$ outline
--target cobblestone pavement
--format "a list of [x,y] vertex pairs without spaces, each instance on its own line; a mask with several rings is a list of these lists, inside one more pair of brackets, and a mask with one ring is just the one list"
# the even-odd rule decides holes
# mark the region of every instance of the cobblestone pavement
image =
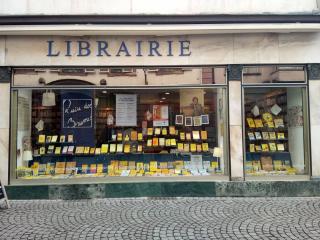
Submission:
[[320,239],[320,198],[171,198],[158,199],[146,198],[138,198],[136,199],[104,199],[69,201],[58,200],[54,201],[11,201],[11,208],[7,210],[0,210],[0,239],[117,239],[198,239]]

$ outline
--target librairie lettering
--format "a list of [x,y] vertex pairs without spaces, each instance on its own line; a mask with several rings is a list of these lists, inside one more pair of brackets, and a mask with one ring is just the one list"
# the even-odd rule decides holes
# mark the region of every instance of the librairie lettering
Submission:
[[47,43],[47,57],[54,57],[63,56],[70,57],[74,56],[79,57],[86,57],[90,56],[103,57],[133,57],[131,56],[141,57],[145,56],[152,57],[160,57],[164,56],[169,57],[175,57],[173,56],[184,57],[191,56],[191,42],[188,40],[184,40],[172,41],[174,40],[161,41],[161,42],[154,40],[145,41],[139,40],[129,43],[125,41],[114,42],[110,42],[106,40],[89,41],[81,40],[75,41],[69,40],[63,41],[62,45],[53,40],[49,40]]

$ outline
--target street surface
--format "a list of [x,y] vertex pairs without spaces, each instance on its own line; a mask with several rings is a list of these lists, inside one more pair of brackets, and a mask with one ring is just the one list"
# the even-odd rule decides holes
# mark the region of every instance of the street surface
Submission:
[[0,239],[109,239],[135,239],[139,240],[148,239],[156,240],[161,239],[238,239],[320,239],[320,198],[139,198],[135,199],[102,199],[70,201],[61,200],[11,201],[11,208],[7,210],[0,210]]

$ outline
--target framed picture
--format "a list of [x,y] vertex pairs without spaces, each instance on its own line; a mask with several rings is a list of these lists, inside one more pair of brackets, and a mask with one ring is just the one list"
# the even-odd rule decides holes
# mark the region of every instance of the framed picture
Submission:
[[194,117],[193,118],[193,126],[201,126],[202,124],[202,117],[200,116],[196,116]]
[[201,115],[201,122],[204,126],[205,125],[209,124],[209,115],[207,114],[205,115]]
[[184,116],[182,115],[176,115],[175,120],[175,124],[178,125],[183,125]]
[[193,118],[191,117],[185,117],[185,126],[193,126]]

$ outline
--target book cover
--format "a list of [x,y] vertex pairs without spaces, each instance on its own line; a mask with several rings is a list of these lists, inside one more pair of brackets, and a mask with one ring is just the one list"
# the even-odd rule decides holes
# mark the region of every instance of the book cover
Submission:
[[102,154],[101,153],[101,148],[96,148],[95,150],[95,154],[98,155]]
[[158,169],[157,165],[157,161],[150,161],[150,171],[153,172],[157,170]]
[[125,143],[126,142],[130,141],[130,139],[129,135],[126,134],[124,138]]
[[261,165],[263,170],[268,171],[272,171],[273,169],[273,165],[271,156],[261,156]]
[[148,128],[147,130],[147,134],[148,136],[152,136],[153,134],[153,128]]
[[284,145],[285,144],[277,144],[277,147],[278,151],[284,151],[285,150]]
[[201,133],[201,139],[203,140],[207,140],[208,137],[207,132],[208,131],[202,130]]
[[39,135],[38,138],[38,143],[45,143],[46,137],[45,135]]
[[160,135],[161,133],[161,128],[155,128],[154,133],[156,135]]
[[263,140],[269,140],[269,133],[267,132],[262,132],[262,136]]
[[140,143],[137,148],[137,152],[142,152],[142,145]]
[[170,138],[170,146],[176,146],[176,139],[172,138],[171,140]]
[[176,133],[176,131],[175,126],[169,126],[169,134],[171,135],[175,135]]
[[123,136],[121,132],[118,132],[117,135],[117,141],[122,141],[123,140]]
[[57,155],[61,154],[61,147],[59,146],[58,145],[55,149],[55,154]]
[[38,175],[45,175],[46,173],[46,164],[39,164],[38,173]]
[[191,133],[186,133],[186,140],[190,141],[192,138],[191,137]]
[[269,143],[270,152],[271,151],[273,152],[277,151],[276,143]]
[[167,169],[168,167],[168,162],[160,162],[159,164],[159,168],[162,169]]
[[255,145],[255,148],[256,152],[261,152],[262,150],[261,145]]
[[268,129],[269,128],[274,128],[274,122],[272,121],[271,121],[267,122]]
[[196,147],[197,152],[202,152],[202,144],[197,144]]
[[44,155],[46,152],[46,148],[45,147],[41,147],[39,151],[40,156],[41,155]]
[[128,164],[128,169],[131,170],[135,170],[136,169],[136,165],[135,161],[129,161]]
[[130,144],[125,144],[124,147],[124,153],[130,153]]
[[116,151],[116,144],[110,144],[110,153],[115,153]]
[[124,160],[120,160],[119,163],[119,170],[127,170],[128,168],[128,161]]
[[81,173],[85,174],[89,173],[89,168],[88,164],[82,164],[81,167]]
[[269,132],[269,139],[272,140],[276,140],[276,133],[274,132]]
[[262,139],[261,134],[260,132],[255,132],[255,137],[257,140],[261,140]]
[[59,143],[60,141],[60,143],[64,143],[65,141],[65,135],[60,135]]
[[74,142],[74,138],[73,135],[68,135],[68,141],[69,143],[73,143]]
[[268,152],[269,151],[269,147],[268,144],[261,144],[262,150],[264,152]]
[[58,139],[58,137],[59,136],[56,135],[52,136],[51,142],[54,143],[56,143]]
[[53,175],[55,172],[55,163],[52,163],[50,162],[46,164],[46,175]]
[[144,163],[142,162],[137,162],[136,165],[136,170],[139,170],[137,171],[142,170],[144,169]]
[[117,144],[117,153],[122,153],[123,151],[123,144]]
[[67,153],[69,154],[73,154],[74,152],[74,146],[69,146],[68,149]]
[[95,164],[90,164],[90,173],[93,174],[97,173],[97,165]]
[[190,146],[190,151],[192,152],[196,152],[197,148],[196,149],[196,144],[195,143],[191,143]]
[[274,170],[277,171],[281,171],[283,169],[283,165],[281,160],[274,160],[273,162]]
[[165,127],[163,128],[162,129],[162,135],[166,136],[167,134],[167,128]]
[[91,147],[90,150],[89,154],[90,153],[92,155],[96,154],[95,153],[95,147]]
[[82,146],[77,146],[75,152],[77,154],[83,154],[84,152],[84,147]]
[[137,141],[138,137],[138,132],[136,131],[131,131],[131,140],[133,141]]
[[285,139],[285,136],[283,132],[278,132],[277,134],[277,138],[280,139]]
[[284,127],[284,123],[282,118],[276,118],[275,120],[274,118],[274,122],[275,128],[277,128]]
[[180,140],[184,141],[185,139],[185,132],[180,132]]
[[252,132],[248,132],[248,137],[250,141],[254,141],[255,139],[254,133]]
[[159,146],[159,138],[154,137],[152,140],[152,145],[155,146]]
[[67,162],[66,165],[65,173],[68,174],[70,174],[74,172],[76,167],[76,162],[72,161],[74,162]]
[[184,144],[184,152],[189,152],[189,149],[190,145],[188,144]]
[[170,139],[166,139],[165,144],[165,146],[170,146]]
[[202,143],[202,149],[204,152],[208,152],[209,151],[209,147],[208,143]]
[[255,124],[253,118],[247,118],[247,121],[249,128],[255,128]]
[[47,154],[53,154],[54,152],[54,150],[55,146],[53,145],[49,145],[48,147]]
[[66,162],[56,162],[55,169],[55,174],[64,174],[65,172],[65,170]]
[[46,143],[50,143],[52,138],[52,136],[46,136]]
[[64,146],[62,150],[62,154],[67,154],[68,150],[68,146]]
[[161,147],[165,146],[165,138],[159,138],[159,146],[163,146]]
[[148,147],[152,147],[152,139],[147,139],[147,145]]
[[262,119],[254,119],[255,127],[258,128],[263,128],[263,126]]
[[108,149],[109,145],[107,144],[102,144],[101,147],[101,153],[104,154],[108,153]]
[[192,131],[192,136],[194,140],[199,140],[200,138],[200,136],[199,131]]
[[138,141],[142,141],[143,139],[143,134],[142,133],[138,133]]
[[89,154],[90,152],[90,147],[86,146],[85,148],[84,146],[84,154]]
[[184,147],[183,143],[178,143],[177,148],[179,151],[183,151],[184,149]]
[[103,173],[104,168],[103,164],[97,164],[97,171],[96,172],[100,174]]
[[249,147],[249,151],[251,152],[255,152],[255,144],[250,144]]

